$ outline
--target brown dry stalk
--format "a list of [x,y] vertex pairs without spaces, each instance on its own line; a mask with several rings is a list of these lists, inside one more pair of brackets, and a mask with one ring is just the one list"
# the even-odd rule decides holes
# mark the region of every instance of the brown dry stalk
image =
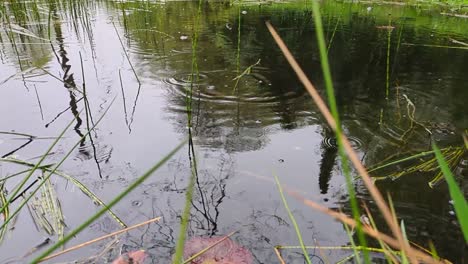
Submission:
[[189,258],[182,263],[184,264],[191,263],[191,261],[199,257],[205,253],[209,250],[227,239],[239,231],[234,231],[232,232],[208,246],[197,253],[193,255]]
[[131,230],[148,224],[153,222],[158,221],[162,218],[161,217],[157,217],[146,221],[121,230],[119,230],[110,234],[105,235],[83,243],[69,248],[65,250],[53,254],[41,259],[39,262],[43,262],[66,253],[83,247],[94,243],[110,237],[115,236],[120,234]]
[[281,255],[281,254],[278,249],[279,248],[274,247],[274,251],[277,256],[279,261],[280,261],[281,264],[286,264],[284,260]]
[[[285,189],[286,192],[295,198],[301,201],[306,205],[316,210],[329,215],[334,218],[345,224],[354,228],[357,226],[355,220],[342,213],[334,211],[326,207],[305,198],[296,192]],[[363,225],[362,228],[363,232],[375,238],[384,242],[395,249],[402,250],[402,246],[398,241],[391,237],[378,231],[367,225]],[[420,260],[424,263],[451,263],[445,260],[439,262],[431,256],[419,250],[415,249],[409,246],[407,253]]]
[[[366,170],[360,161],[357,155],[351,146],[350,142],[344,134],[340,134],[339,136],[346,152],[350,160],[358,172],[371,195],[383,215],[393,234],[397,239],[403,251],[410,252],[410,248],[403,238],[399,225],[394,219],[389,208],[378,189],[376,188]],[[270,22],[266,21],[266,25],[277,44],[283,53],[285,57],[313,99],[315,103],[331,128],[336,132],[337,125],[333,117],[325,103],[315,88],[294,58],[289,50]],[[413,263],[417,263],[409,254],[408,256]]]

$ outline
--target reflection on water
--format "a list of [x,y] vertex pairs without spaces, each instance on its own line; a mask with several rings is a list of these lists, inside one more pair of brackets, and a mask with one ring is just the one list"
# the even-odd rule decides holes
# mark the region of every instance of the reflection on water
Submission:
[[[0,153],[3,157],[14,155],[25,160],[43,153],[50,142],[35,137],[57,136],[66,124],[74,118],[74,134],[68,131],[57,150],[47,161],[55,162],[94,124],[93,116],[100,116],[113,98],[118,98],[102,122],[88,137],[80,141],[80,147],[64,165],[63,169],[108,201],[151,166],[189,132],[187,117],[191,116],[194,149],[183,151],[117,207],[116,212],[127,223],[135,223],[161,215],[163,221],[130,234],[119,245],[123,251],[145,248],[154,259],[169,261],[176,243],[186,190],[195,157],[197,174],[188,233],[192,236],[215,236],[239,230],[234,240],[250,249],[257,263],[278,262],[271,249],[276,245],[297,245],[297,239],[271,178],[272,170],[279,175],[282,183],[330,207],[350,212],[337,155],[336,140],[264,27],[264,17],[270,19],[317,87],[324,87],[310,9],[295,4],[248,6],[232,6],[222,3],[203,3],[196,47],[192,43],[198,4],[193,2],[145,3],[98,3],[77,8],[77,14],[64,3],[40,3],[29,3],[38,10],[51,10],[50,16],[38,12],[37,25],[13,15],[18,26],[28,29],[35,37],[0,32],[0,110],[3,114],[0,131],[32,134],[19,143],[13,134],[0,134]],[[388,22],[386,6],[376,7],[369,14],[365,6],[333,3],[324,5],[324,20],[333,77],[344,129],[365,164],[369,166],[429,150],[430,133],[443,146],[461,147],[460,133],[468,126],[466,74],[468,60],[466,50],[430,47],[417,44],[443,45],[451,38],[467,42],[466,31],[452,30],[460,19],[438,16],[431,21],[415,16],[413,7],[392,7],[394,30],[383,28]],[[427,185],[435,173],[418,172],[393,180],[378,180],[378,188],[391,194],[399,217],[404,221],[409,238],[425,247],[433,240],[439,254],[457,262],[463,261],[468,254],[455,219],[447,190],[443,183],[432,188]],[[292,200],[291,205],[307,244],[347,245],[348,237],[340,225]],[[69,183],[57,180],[55,185],[69,227],[74,227],[95,210],[89,199]],[[28,216],[21,216],[8,239],[0,247],[1,259],[20,256],[35,245],[18,242],[26,234],[42,235],[31,224]],[[110,232],[119,226],[109,217],[97,221],[77,239],[83,241],[94,238],[97,233]],[[466,194],[466,153],[461,156],[453,168]],[[360,182],[354,184],[362,201],[367,201],[378,223],[383,223]],[[26,168],[1,163],[1,179]],[[62,258],[69,260],[91,255],[101,248],[97,246]],[[326,250],[333,262],[350,253]],[[303,257],[291,250],[286,256],[292,263]],[[10,191],[20,179],[14,176],[5,183]],[[399,164],[387,170],[401,170],[406,168]],[[117,251],[110,250],[105,257],[111,259]],[[188,91],[192,92],[191,105],[187,106]],[[191,83],[192,71],[196,72],[196,83]],[[50,23],[50,40],[44,23]]]

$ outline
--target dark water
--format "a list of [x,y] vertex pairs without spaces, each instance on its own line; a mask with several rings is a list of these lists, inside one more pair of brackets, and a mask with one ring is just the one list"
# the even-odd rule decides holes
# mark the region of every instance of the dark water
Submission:
[[[311,79],[325,97],[323,81],[310,8],[304,3],[233,6],[222,3],[203,3],[197,17],[197,2],[131,3],[120,4],[95,2],[79,5],[71,1],[62,3],[27,3],[28,12],[14,11],[24,7],[14,2],[6,4],[17,32],[8,37],[8,24],[2,24],[0,48],[0,131],[30,134],[39,138],[0,133],[0,155],[34,162],[50,145],[75,115],[79,116],[44,163],[58,162],[76,142],[79,146],[59,169],[78,180],[105,201],[109,201],[175,147],[188,133],[188,112],[191,116],[198,177],[195,186],[188,237],[222,235],[238,230],[232,239],[251,250],[256,263],[278,263],[273,251],[274,245],[297,245],[298,241],[273,179],[277,174],[281,183],[326,206],[349,213],[348,198],[332,133],[275,44],[263,23],[269,18]],[[367,167],[430,150],[430,132],[440,147],[462,148],[461,134],[468,127],[467,88],[468,50],[454,41],[468,42],[467,19],[443,16],[423,8],[357,5],[329,3],[323,6],[324,23],[334,84],[344,129]],[[120,203],[113,211],[129,226],[157,216],[163,217],[160,222],[122,236],[115,248],[99,258],[101,262],[109,261],[121,251],[144,248],[154,263],[169,263],[178,236],[187,185],[191,174],[188,147],[184,147],[164,166]],[[431,240],[440,255],[456,263],[466,263],[468,251],[459,228],[445,183],[428,185],[438,172],[417,171],[397,178],[394,174],[424,161],[416,160],[374,172],[373,176],[389,176],[375,182],[382,192],[391,194],[398,215],[405,225],[409,239],[427,248]],[[342,246],[350,243],[343,225],[289,197],[289,204],[307,245]],[[0,263],[20,258],[47,238],[57,242],[59,236],[48,234],[34,224],[29,211],[24,208],[0,245]],[[66,232],[73,229],[99,208],[71,182],[54,176],[51,182],[63,212]],[[73,245],[119,229],[119,225],[108,213],[69,243]],[[462,153],[453,160],[453,169],[466,196],[468,190],[468,157]],[[104,243],[58,257],[56,261],[70,261],[96,255],[106,247]],[[360,200],[368,204],[381,230],[387,229],[359,179],[354,182]],[[349,255],[351,251],[323,250],[324,256],[311,250],[317,263],[327,258],[333,263]],[[1,179],[27,168],[2,161],[0,168]],[[283,250],[287,263],[304,263],[300,250]],[[114,102],[90,137],[79,140]],[[21,179],[18,175],[5,181],[5,189],[11,192]],[[193,90],[190,112],[187,108],[187,92]],[[88,103],[74,87],[84,88]],[[252,64],[252,71],[236,79]],[[381,28],[390,24],[396,28]],[[198,77],[191,75],[198,70]]]

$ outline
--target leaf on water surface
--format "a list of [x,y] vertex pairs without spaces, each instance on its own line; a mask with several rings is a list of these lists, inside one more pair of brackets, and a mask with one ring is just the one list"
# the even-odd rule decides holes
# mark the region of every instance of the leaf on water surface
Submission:
[[[219,236],[217,237],[195,237],[186,242],[184,249],[184,258],[187,259],[205,249],[218,242],[219,243],[190,262],[193,264],[249,264],[253,263],[253,257],[249,250],[236,243],[229,238]],[[220,243],[221,239],[225,239]]]
[[136,250],[138,251],[134,251],[126,253],[120,256],[111,263],[114,264],[131,264],[129,263],[136,264],[142,264],[147,256],[146,252],[143,250]]
[[41,188],[41,193],[34,196],[32,200],[27,203],[33,221],[37,228],[44,230],[47,234],[52,235],[57,234],[61,238],[64,236],[65,222],[61,206],[51,182],[49,178]]

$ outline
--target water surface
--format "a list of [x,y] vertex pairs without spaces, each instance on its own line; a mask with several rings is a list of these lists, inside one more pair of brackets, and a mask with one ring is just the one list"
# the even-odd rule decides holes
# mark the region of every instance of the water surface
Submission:
[[[272,178],[277,174],[281,183],[322,204],[349,213],[347,194],[332,133],[268,33],[263,21],[270,19],[312,81],[324,96],[323,81],[310,7],[303,3],[234,5],[215,2],[203,3],[198,14],[198,2],[138,3],[91,2],[80,5],[73,1],[61,3],[26,3],[29,13],[14,13],[24,5],[11,1],[2,7],[11,13],[12,24],[28,30],[9,33],[9,26],[4,23],[0,35],[0,130],[11,134],[0,134],[0,155],[35,162],[74,117],[78,116],[45,163],[58,162],[77,141],[79,146],[59,169],[80,181],[105,201],[109,201],[175,147],[188,133],[188,117],[190,113],[197,166],[197,175],[188,233],[189,237],[222,235],[238,230],[233,239],[251,251],[257,263],[278,263],[272,249],[276,245],[298,245],[296,235]],[[468,42],[468,28],[463,18],[443,16],[434,11],[406,6],[373,6],[330,2],[323,5],[325,30],[334,84],[344,129],[367,167],[430,149],[430,132],[442,147],[462,147],[461,135],[468,126],[467,87],[468,51],[452,41]],[[164,217],[160,222],[122,236],[115,248],[99,258],[102,263],[114,258],[119,250],[146,249],[154,263],[168,263],[174,251],[188,182],[191,174],[189,150],[185,147],[161,169],[118,205],[114,211],[128,226],[158,216]],[[465,263],[468,254],[444,183],[428,186],[436,172],[413,172],[401,177],[378,178],[377,185],[383,193],[391,193],[399,219],[404,221],[409,239],[426,247],[432,240],[440,255],[456,263]],[[349,240],[343,225],[291,198],[287,199],[307,245],[348,246]],[[30,210],[24,209],[0,246],[0,262],[18,259],[47,238],[57,242],[58,234],[49,234],[33,223]],[[54,176],[51,181],[63,211],[66,232],[73,229],[99,208],[71,182]],[[116,230],[119,225],[108,213],[74,239],[70,246]],[[56,261],[83,259],[98,254],[106,245],[100,244],[59,257]],[[359,198],[367,203],[383,231],[386,227],[360,180],[354,182]],[[464,153],[455,162],[453,168],[466,195],[467,158]],[[315,258],[335,262],[352,253],[348,251],[324,250],[325,257],[311,250]],[[0,163],[1,179],[26,168],[9,163]],[[300,250],[285,250],[283,255],[288,263],[303,263]],[[389,175],[414,165],[417,161],[373,173],[377,177]],[[111,103],[110,109],[89,137],[79,140],[104,113]],[[5,189],[11,191],[22,178],[18,176],[5,181]],[[20,136],[11,132],[28,134],[39,138]]]

